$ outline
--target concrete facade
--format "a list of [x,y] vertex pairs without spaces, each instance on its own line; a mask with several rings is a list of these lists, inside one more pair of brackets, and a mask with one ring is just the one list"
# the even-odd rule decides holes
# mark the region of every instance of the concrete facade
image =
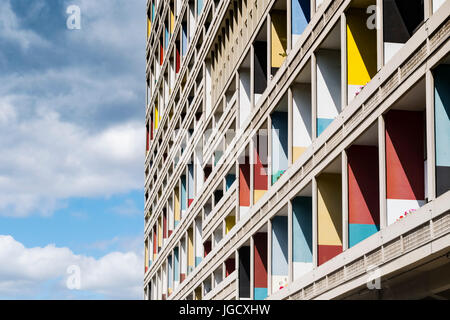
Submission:
[[[145,258],[144,299],[398,299],[444,298],[450,288],[449,277],[435,278],[433,272],[450,272],[450,161],[450,111],[449,87],[450,79],[450,1],[407,1],[418,10],[405,10],[404,1],[388,0],[172,0],[148,0],[147,79],[145,186]],[[428,284],[411,289],[407,284],[421,279]]]

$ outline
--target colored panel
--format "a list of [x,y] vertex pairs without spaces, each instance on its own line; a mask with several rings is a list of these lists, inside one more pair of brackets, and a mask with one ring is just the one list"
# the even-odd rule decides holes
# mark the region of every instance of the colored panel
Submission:
[[201,12],[202,14],[203,6],[203,0],[197,0],[197,16],[200,16]]
[[288,112],[275,112],[271,114],[272,126],[272,172],[271,179],[273,185],[288,168]]
[[450,89],[450,65],[440,65],[433,71],[435,88],[435,133],[436,155],[436,196],[440,196],[450,189]]
[[311,84],[302,84],[300,85],[296,85],[292,87],[293,101],[292,112],[292,128],[293,132],[292,136],[293,152],[293,163],[300,158],[300,157],[312,143],[311,136],[312,138],[312,127],[311,123],[312,119],[311,110]]
[[423,201],[425,197],[424,168],[424,112],[416,111],[390,110],[385,116],[386,136],[386,176],[387,210],[388,222],[392,223],[397,220],[400,216],[412,209],[416,209],[422,204],[417,201]]
[[254,291],[254,300],[264,300],[268,295],[268,289],[266,288],[256,288],[255,286]]
[[179,47],[177,44],[176,49],[176,69],[175,69],[177,74],[178,74],[180,70],[181,60]]
[[225,179],[226,181],[226,190],[229,190],[233,184],[236,179],[236,176],[233,174],[228,174]]
[[285,11],[272,11],[271,14],[271,68],[280,68],[284,61],[287,55],[286,53],[287,45],[287,29],[286,25],[287,17]]
[[228,234],[234,226],[236,222],[236,217],[234,216],[229,216],[225,218],[225,223],[226,227],[225,229],[225,233]]
[[180,272],[179,267],[180,269],[179,258],[179,249],[180,248],[176,247],[174,249],[174,269],[173,267],[174,273],[174,281],[177,282],[179,281],[179,276]]
[[158,128],[159,120],[158,106],[159,105],[155,104],[155,110],[154,121],[155,131]]
[[239,266],[238,273],[239,289],[239,293],[240,297],[246,298],[250,298],[250,247],[246,246],[239,249]]
[[268,141],[267,136],[264,132],[260,130],[255,137],[254,142],[255,142],[254,153],[254,158],[255,160],[253,176],[254,176],[254,204],[264,195],[268,188],[268,177],[267,173],[268,155]]
[[348,10],[346,15],[347,23],[347,47],[348,81],[348,101],[351,101],[357,94],[362,86],[365,86],[377,72],[377,44],[376,29],[367,29],[367,14],[365,9],[357,9],[353,8]]
[[292,210],[293,218],[292,222],[293,254],[294,278],[297,278],[313,268],[313,259],[312,254],[313,250],[312,237],[312,197],[297,197],[292,200]]
[[337,246],[327,245],[319,245],[318,248],[318,265],[321,265],[326,262],[330,260],[341,253],[342,253],[342,247],[341,245]]
[[186,184],[186,176],[184,175],[182,175],[180,179],[181,179],[181,211],[183,212],[186,210],[187,206],[187,201]]
[[379,225],[371,224],[360,224],[350,223],[349,226],[349,247],[351,247],[357,244],[363,240],[378,232],[380,230],[380,226]]
[[188,245],[187,249],[188,261],[187,259],[188,267],[188,272],[186,273],[190,274],[194,269],[194,254],[193,235],[193,231],[191,227],[188,231]]
[[291,16],[293,41],[293,45],[295,45],[296,41],[306,28],[310,20],[310,11],[311,13],[310,4],[310,0],[291,0]]
[[170,34],[173,34],[174,30],[175,23],[175,19],[173,9],[171,9],[170,12]]
[[239,164],[239,205],[242,207],[249,207],[250,205],[250,169],[249,160],[247,156],[245,159],[245,163],[243,164]]
[[167,219],[167,216],[164,212],[163,217],[163,237],[164,239],[168,237]]
[[187,189],[188,193],[188,206],[189,208],[194,199],[194,165],[192,164],[188,164],[188,185]]
[[147,19],[148,23],[147,28],[147,37],[149,38],[151,34],[151,23],[150,19]]
[[379,201],[379,175],[378,148],[375,146],[364,146],[354,145],[347,150],[348,164],[348,191],[349,229],[349,243],[350,247],[369,236],[379,231],[380,220]]
[[162,41],[160,41],[160,64],[162,67],[164,60],[164,50]]
[[170,39],[168,27],[166,24],[165,29],[165,34],[164,49],[167,49],[169,44],[169,39]]
[[187,22],[183,22],[182,25],[182,55],[185,56],[187,52]]
[[341,58],[340,51],[336,50],[320,50],[317,54],[317,125],[317,135],[320,135],[332,121],[332,120],[338,116],[341,110]]
[[181,211],[179,195],[179,189],[177,188],[175,188],[174,193],[174,226],[177,227],[181,217]]
[[288,216],[277,216],[272,219],[272,255],[271,259],[272,267],[272,293],[286,286],[288,278]]
[[195,222],[195,264],[196,268],[201,262],[203,257],[203,247],[202,232],[202,228],[201,219],[197,219]]
[[333,122],[334,118],[332,119],[328,119],[321,118],[317,119],[317,136],[318,136]]
[[267,42],[263,41],[255,41],[254,46],[255,51],[254,68],[254,92],[257,94],[262,94],[266,88],[267,84]]
[[206,257],[210,252],[212,248],[212,246],[211,241],[206,241],[204,244],[204,257]]
[[158,220],[158,225],[157,223],[158,229],[158,245],[159,249],[158,251],[160,250],[163,244],[163,239],[162,224],[161,217],[159,217]]
[[340,174],[324,173],[317,177],[318,199],[318,261],[319,265],[335,256],[330,253],[338,253],[342,252],[342,182]]
[[235,259],[230,258],[225,261],[225,266],[226,276],[228,276],[235,271],[236,263],[235,264]]
[[168,276],[167,280],[168,282],[167,284],[168,288],[168,292],[170,296],[171,290],[173,287],[173,277],[172,260],[172,255],[169,255],[167,259],[168,269]]
[[266,298],[268,293],[267,290],[268,281],[267,270],[267,246],[268,248],[267,239],[267,233],[256,233],[254,236],[254,300],[262,300]]

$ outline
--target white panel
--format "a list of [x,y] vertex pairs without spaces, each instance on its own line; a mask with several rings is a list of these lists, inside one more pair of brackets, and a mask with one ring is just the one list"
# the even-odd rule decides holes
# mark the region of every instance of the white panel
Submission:
[[[405,215],[405,211],[407,214],[411,210],[417,210],[426,203],[424,200],[414,200],[392,199],[387,199],[387,211],[388,225],[395,223],[400,217]],[[415,213],[410,213],[413,214]]]
[[433,0],[433,13],[435,13],[440,7],[441,6],[444,4],[446,0]]
[[340,82],[341,78],[340,73],[341,72],[340,65],[340,52],[335,50],[328,50],[322,51],[317,56],[317,118],[333,119],[337,117],[340,111],[340,106],[341,100],[340,96],[341,86]]
[[312,263],[298,262],[293,262],[293,278],[296,279],[300,278],[303,275],[307,273],[313,269],[313,265]]
[[311,138],[311,90],[310,86],[306,85],[307,86],[295,86],[293,89],[293,147],[307,147],[312,143]]
[[243,124],[250,114],[250,73],[248,72],[241,72],[240,74],[239,85],[239,112],[240,126],[241,128]]
[[288,282],[288,277],[287,275],[283,275],[279,276],[280,275],[273,275],[271,276],[272,280],[272,294],[287,286]]
[[384,45],[384,64],[387,64],[398,51],[402,48],[404,44],[400,43],[393,43],[385,42]]

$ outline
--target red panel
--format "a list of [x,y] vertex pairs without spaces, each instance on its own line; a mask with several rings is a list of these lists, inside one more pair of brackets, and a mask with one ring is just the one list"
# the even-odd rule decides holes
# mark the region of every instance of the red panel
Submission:
[[254,167],[254,190],[268,190],[268,181],[267,168],[264,166],[267,165],[267,154],[268,150],[267,141],[267,137],[257,135],[256,143],[257,146],[254,151],[255,162]]
[[267,233],[256,233],[254,236],[254,244],[255,248],[254,253],[254,286],[257,288],[267,288],[268,281],[267,278],[267,246],[268,248],[267,239]]
[[188,206],[189,208],[192,203],[194,199],[188,199]]
[[167,238],[167,218],[166,214],[163,214],[163,238]]
[[150,138],[150,132],[148,124],[146,127],[146,151],[149,151],[149,146],[150,140],[149,142]]
[[180,54],[178,46],[176,49],[176,73],[179,73],[180,69],[180,63],[181,65],[180,61],[181,63],[180,58]]
[[157,235],[156,226],[154,227],[153,238],[153,253],[156,254],[157,252]]
[[250,206],[250,169],[249,160],[247,156],[245,159],[245,163],[239,165],[239,202],[240,206]]
[[206,241],[204,244],[204,257],[206,257],[209,253],[210,252],[212,247],[211,242],[212,241]]
[[387,198],[391,199],[424,200],[424,116],[423,112],[411,111],[391,110],[385,115],[386,137],[386,164],[387,186]]
[[231,258],[225,261],[226,275],[227,276],[228,276],[233,272],[235,271],[235,259]]
[[348,160],[348,187],[349,223],[354,224],[372,224],[379,225],[379,175],[378,148],[375,146],[360,146],[356,145],[349,148],[347,152]]
[[185,280],[186,276],[184,273],[181,273],[180,276],[180,283],[181,283]]
[[318,248],[318,265],[320,265],[328,261],[336,256],[341,253],[342,253],[342,246],[324,245],[319,245]]
[[164,50],[162,45],[160,42],[160,65],[162,65],[164,60]]

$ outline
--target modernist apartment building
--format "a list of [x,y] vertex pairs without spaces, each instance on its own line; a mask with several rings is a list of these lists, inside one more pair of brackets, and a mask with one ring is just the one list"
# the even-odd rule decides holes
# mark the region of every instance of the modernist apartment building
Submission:
[[148,0],[147,5],[148,27],[146,57],[147,78],[145,186],[145,299],[170,299],[437,299],[449,297],[450,281],[450,0]]

